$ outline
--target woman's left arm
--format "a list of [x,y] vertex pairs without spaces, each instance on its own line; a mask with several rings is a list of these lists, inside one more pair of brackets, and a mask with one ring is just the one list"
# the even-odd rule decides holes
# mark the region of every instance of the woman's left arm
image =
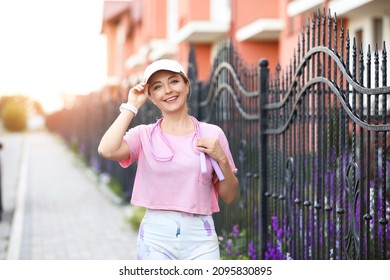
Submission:
[[219,143],[218,139],[208,138],[200,138],[197,143],[197,149],[207,154],[216,161],[219,165],[224,176],[223,180],[217,182],[216,187],[219,195],[224,202],[228,203],[232,203],[237,195],[238,189],[238,180],[233,172],[231,167],[227,156],[222,148]]

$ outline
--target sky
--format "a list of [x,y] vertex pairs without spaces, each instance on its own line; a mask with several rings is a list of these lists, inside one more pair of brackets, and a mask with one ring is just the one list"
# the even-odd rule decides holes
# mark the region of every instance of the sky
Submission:
[[102,87],[106,76],[106,44],[105,37],[101,33],[103,5],[103,0],[0,0],[0,95],[22,94],[29,96],[34,100],[39,101],[47,112],[54,111],[60,109],[63,103],[63,96],[70,94],[87,94]]

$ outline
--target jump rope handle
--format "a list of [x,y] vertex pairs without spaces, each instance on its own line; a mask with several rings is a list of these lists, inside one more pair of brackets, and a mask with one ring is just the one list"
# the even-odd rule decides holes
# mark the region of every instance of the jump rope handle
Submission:
[[[225,179],[221,169],[220,168],[217,162],[213,159],[209,157],[214,170],[216,173],[219,180],[221,181]],[[207,171],[206,158],[206,154],[205,156],[204,152],[200,152],[200,161],[201,173],[206,173]]]

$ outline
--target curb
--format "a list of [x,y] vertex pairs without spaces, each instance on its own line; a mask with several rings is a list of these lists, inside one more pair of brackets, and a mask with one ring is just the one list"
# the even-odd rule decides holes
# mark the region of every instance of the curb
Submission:
[[23,229],[25,209],[25,205],[27,189],[28,166],[29,164],[30,151],[29,146],[23,145],[21,164],[19,179],[17,186],[17,190],[15,210],[12,221],[9,242],[7,255],[6,259],[11,260],[18,260],[20,256],[20,252],[23,235]]

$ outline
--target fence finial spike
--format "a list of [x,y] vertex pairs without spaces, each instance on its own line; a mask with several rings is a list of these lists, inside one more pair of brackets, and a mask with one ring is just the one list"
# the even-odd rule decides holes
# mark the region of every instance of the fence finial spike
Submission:
[[322,15],[322,23],[325,24],[327,16],[326,14],[325,7]]
[[259,65],[262,67],[266,67],[264,68],[268,67],[268,60],[264,58],[262,58],[259,63]]

